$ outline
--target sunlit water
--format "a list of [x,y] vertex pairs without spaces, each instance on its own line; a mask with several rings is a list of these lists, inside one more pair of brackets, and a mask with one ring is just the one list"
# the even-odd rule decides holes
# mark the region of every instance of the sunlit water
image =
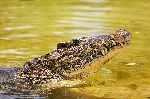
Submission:
[[150,61],[150,47],[149,43],[150,35],[149,33],[150,29],[150,16],[149,10],[150,8],[150,2],[147,0],[139,1],[141,0],[135,0],[133,1],[127,0],[65,0],[5,0],[0,2],[0,65],[4,67],[7,66],[22,66],[25,62],[30,60],[34,58],[45,54],[51,51],[55,48],[57,43],[70,40],[73,38],[79,38],[85,36],[89,36],[114,33],[117,29],[121,28],[125,28],[131,32],[133,36],[131,45],[111,61],[107,64],[102,67],[99,72],[86,79],[85,80],[88,86],[79,86],[75,88],[69,88],[53,90],[49,98],[60,99],[60,97],[66,99],[80,99],[119,98],[132,98],[137,99],[137,97],[145,98],[150,96]]

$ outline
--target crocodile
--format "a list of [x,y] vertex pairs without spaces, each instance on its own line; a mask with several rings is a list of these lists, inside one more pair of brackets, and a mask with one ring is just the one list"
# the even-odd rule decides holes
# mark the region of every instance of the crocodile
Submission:
[[[39,57],[35,58],[32,60],[27,62],[20,68],[15,68],[10,72],[4,75],[8,74],[7,78],[9,79],[9,83],[13,81],[13,84],[17,82],[17,86],[20,85],[34,86],[37,85],[49,83],[54,84],[61,81],[65,80],[80,79],[84,78],[97,71],[99,67],[98,63],[99,64],[104,64],[108,61],[114,56],[118,53],[119,49],[124,48],[124,46],[129,45],[131,37],[131,33],[124,29],[120,29],[115,32],[117,33],[106,35],[101,35],[90,37],[84,37],[77,39],[72,39],[71,41],[65,42],[61,42],[57,44],[57,48],[56,48],[51,52]],[[5,82],[3,78],[0,83]],[[1,72],[1,77],[2,79],[2,74],[5,74]],[[14,76],[10,76],[10,74],[12,75]],[[6,70],[2,70],[5,71],[6,73]]]

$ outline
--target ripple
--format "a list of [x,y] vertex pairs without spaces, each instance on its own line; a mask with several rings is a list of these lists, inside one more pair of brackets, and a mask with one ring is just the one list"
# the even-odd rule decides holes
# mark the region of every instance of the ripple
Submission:
[[[88,21],[85,21],[83,20],[81,21],[79,17],[79,21],[73,21],[73,20],[63,20],[63,21],[59,21],[59,24],[58,25],[55,25],[55,27],[64,27],[64,26],[68,26],[68,27],[78,27],[78,28],[99,28],[100,25],[100,23],[97,22],[88,22]],[[62,23],[60,24],[60,23]],[[62,25],[61,25],[62,24]]]
[[34,37],[39,35],[33,34],[13,34],[8,37],[12,38],[10,37],[15,37],[16,39],[16,37],[20,38],[27,37]]
[[14,16],[9,16],[8,19],[16,19],[16,17]]
[[8,50],[4,50],[0,51],[1,54],[27,54],[27,53],[19,51],[15,49],[6,49]]
[[101,7],[96,6],[98,7],[94,6],[96,7],[88,6],[78,6],[74,8],[78,10],[83,10],[88,11],[86,10],[95,11],[108,11],[112,9],[111,7],[103,7],[99,6]]
[[6,37],[0,38],[2,40],[11,40],[13,38],[26,38],[39,36],[36,34],[13,34],[11,35],[10,35]]
[[99,35],[102,34],[106,34],[108,33],[103,33],[102,31],[94,29],[89,30],[85,30],[77,29],[79,30],[75,29],[71,31],[70,32],[68,32],[72,34],[72,38],[80,38],[84,36],[88,37],[93,36]]
[[[13,56],[13,58],[27,58],[29,57],[19,56]],[[0,58],[6,58],[6,55],[1,55]],[[1,52],[0,51],[0,53],[1,53]],[[18,61],[17,60],[17,62],[18,62]]]
[[5,38],[0,38],[0,40],[10,40],[10,38],[4,37]]
[[93,30],[73,30],[69,33],[79,33],[80,35],[80,33],[84,35],[85,35],[85,33],[90,35],[91,37],[92,34],[96,34],[94,35],[99,34],[100,31],[99,30],[95,30],[91,29]]
[[28,29],[35,28],[35,26],[18,26],[14,27],[8,27],[4,28],[4,30],[11,31],[11,30],[24,29]]
[[72,15],[80,16],[89,17],[104,17],[104,13],[91,12],[87,12],[89,11],[85,12],[72,12]]
[[56,31],[51,33],[58,35],[63,35],[65,33],[58,31]]
[[82,17],[72,17],[71,20],[76,21],[99,21],[99,19],[98,18],[94,18]]
[[81,2],[85,2],[96,3],[108,2],[110,0],[81,0]]

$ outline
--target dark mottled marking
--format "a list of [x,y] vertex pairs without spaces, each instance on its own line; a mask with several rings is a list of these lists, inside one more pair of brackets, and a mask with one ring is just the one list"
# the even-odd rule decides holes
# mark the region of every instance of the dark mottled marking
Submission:
[[[130,43],[131,33],[124,29],[121,29],[115,32],[115,34],[107,35],[102,35],[91,37],[83,37],[80,39],[74,39],[69,42],[65,42],[59,43],[57,45],[57,49],[56,49],[49,53],[40,57],[34,59],[30,61],[25,63],[23,68],[21,70],[17,75],[16,78],[19,79],[25,78],[26,79],[22,81],[29,82],[30,84],[34,84],[45,83],[49,81],[54,81],[52,80],[56,79],[56,81],[67,79],[71,79],[69,77],[70,73],[86,68],[87,64],[91,63],[94,60],[102,57],[106,55],[110,52],[117,48],[122,47]],[[81,78],[85,77],[89,74],[81,74],[83,75],[78,75],[79,77],[81,76]]]

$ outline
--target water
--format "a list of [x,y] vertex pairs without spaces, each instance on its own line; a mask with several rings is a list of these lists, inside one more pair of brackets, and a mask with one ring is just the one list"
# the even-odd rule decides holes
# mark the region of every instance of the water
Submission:
[[[60,97],[66,99],[81,99],[114,98],[143,98],[150,97],[150,68],[149,70],[150,64],[150,47],[149,42],[150,36],[149,32],[150,30],[149,26],[150,20],[150,13],[149,15],[150,3],[148,0],[141,0],[143,1],[136,0],[132,1],[126,0],[73,0],[64,0],[66,1],[58,0],[44,0],[46,1],[38,0],[7,0],[3,1],[0,1],[0,65],[4,67],[7,66],[22,66],[25,62],[30,60],[34,58],[45,54],[51,51],[55,48],[57,43],[70,40],[73,38],[78,38],[84,36],[90,36],[102,34],[106,34],[113,33],[120,28],[124,28],[132,32],[132,44],[129,46],[112,60],[102,67],[99,72],[83,80],[87,83],[87,86],[80,86],[73,88],[61,88],[53,91],[49,98],[59,99]],[[132,65],[125,65],[130,64]]]

